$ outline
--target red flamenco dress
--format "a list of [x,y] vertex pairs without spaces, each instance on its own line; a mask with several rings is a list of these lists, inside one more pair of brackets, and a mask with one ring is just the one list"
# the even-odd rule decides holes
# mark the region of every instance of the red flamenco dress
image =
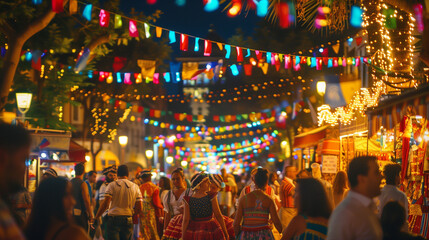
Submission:
[[212,199],[218,195],[211,193],[201,198],[197,198],[193,197],[185,196],[184,199],[189,206],[190,214],[191,219],[190,219],[184,239],[201,240],[226,240],[221,228],[218,222],[213,218]]

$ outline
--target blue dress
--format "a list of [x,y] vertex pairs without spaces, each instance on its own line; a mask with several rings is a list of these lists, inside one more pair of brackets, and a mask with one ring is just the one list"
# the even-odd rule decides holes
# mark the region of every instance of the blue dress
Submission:
[[325,240],[327,237],[327,225],[323,223],[315,221],[308,219],[308,217],[303,215],[300,215],[305,218],[306,224],[306,228],[305,232],[293,238],[295,240]]

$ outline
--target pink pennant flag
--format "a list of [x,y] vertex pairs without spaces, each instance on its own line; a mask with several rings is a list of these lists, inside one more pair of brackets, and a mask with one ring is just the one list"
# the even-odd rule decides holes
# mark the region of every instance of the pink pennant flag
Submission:
[[131,79],[130,81],[131,73],[125,73],[124,76],[124,83],[130,85],[132,84]]
[[347,61],[345,57],[343,57],[342,61],[342,65],[344,68],[347,64]]
[[102,9],[101,8],[99,15],[99,22],[101,27],[108,27],[109,23],[110,15],[110,13]]
[[159,73],[154,73],[153,78],[153,83],[155,84],[159,84]]
[[316,66],[316,70],[321,70],[322,68],[323,61],[322,58],[318,57],[316,61],[317,65]]
[[285,69],[289,69],[291,66],[291,57],[288,55],[284,55]]
[[129,23],[129,33],[130,37],[139,37],[139,33],[137,28],[137,24],[135,20],[130,20]]

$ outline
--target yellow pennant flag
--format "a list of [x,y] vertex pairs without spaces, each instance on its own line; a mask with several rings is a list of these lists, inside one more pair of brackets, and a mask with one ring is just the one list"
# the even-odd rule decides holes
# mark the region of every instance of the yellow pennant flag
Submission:
[[158,27],[156,27],[156,35],[159,39],[162,35],[162,28]]
[[332,44],[332,48],[336,54],[338,54],[340,45],[338,42],[337,44],[333,45]]
[[69,11],[70,15],[72,15],[76,13],[77,13],[77,11],[78,7],[77,2],[76,0],[70,0],[69,5]]
[[223,49],[223,44],[219,43],[217,43],[217,47],[218,46],[220,51],[224,50]]

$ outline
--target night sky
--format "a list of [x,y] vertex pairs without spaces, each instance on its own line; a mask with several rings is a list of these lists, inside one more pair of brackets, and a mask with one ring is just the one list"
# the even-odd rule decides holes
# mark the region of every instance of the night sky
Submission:
[[203,8],[203,0],[187,0],[186,5],[182,7],[177,6],[174,2],[176,0],[158,0],[156,4],[152,5],[147,4],[145,0],[131,1],[133,0],[123,0],[121,3],[121,8],[127,15],[133,7],[137,11],[141,11],[146,15],[150,15],[158,9],[163,12],[160,19],[154,24],[171,30],[172,30],[200,37],[205,37],[211,24],[213,24],[216,31],[225,41],[234,34],[236,29],[239,28],[243,29],[245,35],[250,36],[254,28],[259,21],[266,21],[262,18],[257,17],[254,11],[250,11],[246,17],[246,12],[243,12],[238,16],[231,18],[227,16],[226,11],[222,11],[227,3],[222,4],[215,12],[206,12]]

